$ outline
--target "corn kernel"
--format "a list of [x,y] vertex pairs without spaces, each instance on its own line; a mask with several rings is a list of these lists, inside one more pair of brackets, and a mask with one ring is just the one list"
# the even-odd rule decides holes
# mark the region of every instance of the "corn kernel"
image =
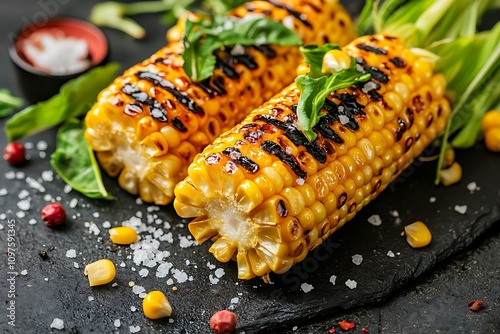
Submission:
[[111,228],[109,231],[110,238],[113,243],[121,245],[128,245],[134,243],[137,239],[137,235],[138,237],[136,230],[131,227],[127,226],[123,226],[119,227]]
[[168,300],[165,295],[160,291],[156,290],[148,293],[143,300],[143,311],[146,316],[150,319],[158,319],[170,316],[172,313],[172,308]]
[[432,237],[431,233],[426,225],[422,221],[418,221],[411,224],[407,225],[404,229],[406,236],[407,242],[414,248],[418,248],[427,246],[431,241]]
[[449,168],[443,169],[440,172],[440,179],[442,184],[446,186],[448,186],[456,183],[460,181],[462,177],[462,169],[459,163],[458,162],[454,162]]
[[489,151],[494,152],[500,152],[500,127],[489,128],[485,133],[485,138],[484,136],[485,145]]
[[496,110],[489,110],[483,117],[481,122],[481,126],[484,132],[492,128],[500,128],[500,111]]
[[325,54],[323,58],[322,69],[322,73],[327,74],[332,74],[340,71],[349,68],[351,63],[351,58],[344,52],[340,50],[330,50]]
[[88,278],[90,286],[94,286],[103,285],[109,283],[114,279],[116,274],[116,270],[114,264],[110,260],[106,259],[102,259],[86,265],[84,273]]

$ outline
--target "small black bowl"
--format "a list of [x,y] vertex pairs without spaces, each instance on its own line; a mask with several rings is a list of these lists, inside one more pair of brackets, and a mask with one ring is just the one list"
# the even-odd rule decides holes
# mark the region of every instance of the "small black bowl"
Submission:
[[[35,103],[46,100],[58,93],[61,86],[68,81],[77,77],[97,66],[103,65],[108,61],[109,51],[109,43],[104,33],[94,25],[86,21],[80,19],[68,17],[59,17],[48,20],[42,24],[34,24],[23,27],[12,41],[9,47],[9,54],[15,69],[17,80],[21,91],[25,98],[31,103]],[[89,55],[89,66],[72,73],[61,73],[55,74],[49,73],[37,67],[29,61],[23,50],[25,41],[35,32],[41,32],[51,34],[55,32],[59,34],[63,34],[65,38],[75,38],[86,41]]]

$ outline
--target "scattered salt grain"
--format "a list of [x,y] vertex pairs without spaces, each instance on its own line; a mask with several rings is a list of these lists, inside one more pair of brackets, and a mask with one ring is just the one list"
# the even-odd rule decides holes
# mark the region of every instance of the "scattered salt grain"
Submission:
[[354,280],[348,279],[345,283],[346,286],[351,289],[355,289],[357,286],[357,282]]
[[18,198],[21,199],[25,199],[31,194],[26,190],[24,189],[20,191],[18,195]]
[[14,171],[10,171],[5,173],[5,178],[10,180],[15,179],[16,174],[15,173]]
[[220,279],[216,278],[211,274],[209,276],[209,280],[212,285],[214,285],[218,284],[219,280]]
[[287,28],[291,30],[294,30],[295,26],[294,21],[294,17],[291,15],[287,15],[289,16],[284,17],[282,21],[282,24]]
[[214,273],[217,278],[222,278],[220,277],[224,276],[225,272],[224,269],[220,268],[216,269]]
[[187,237],[181,235],[177,236],[179,237],[180,247],[182,248],[186,248],[190,247],[195,244],[195,241],[190,239]]
[[28,222],[29,225],[33,225],[37,224],[37,220],[33,218],[31,218]]
[[352,256],[352,262],[356,265],[360,265],[362,263],[363,259],[362,255],[358,254],[356,254]]
[[130,309],[132,312],[136,312],[137,310],[137,308],[135,306],[131,306]]
[[461,214],[465,214],[467,211],[467,205],[455,205],[454,210],[459,213]]
[[48,202],[52,200],[52,195],[48,194],[45,194],[43,198],[46,202]]
[[231,50],[230,54],[233,56],[240,56],[245,54],[245,48],[240,44],[236,44]]
[[4,225],[0,224],[0,230],[3,230],[4,229]]
[[100,230],[95,223],[91,224],[90,224],[89,228],[89,232],[97,236],[98,235],[100,234]]
[[239,298],[237,297],[233,298],[232,298],[230,302],[232,304],[238,304],[239,302]]
[[296,183],[299,185],[303,185],[305,182],[305,180],[301,178],[297,178],[299,179],[296,179]]
[[51,324],[50,323],[50,328],[52,328],[60,330],[64,329],[64,321],[62,319],[58,318],[54,318]]
[[374,226],[380,226],[382,223],[382,219],[381,221],[380,215],[376,214],[375,214],[371,216],[367,219],[368,222]]
[[389,250],[387,253],[387,256],[392,258],[396,256],[395,255],[392,251]]
[[301,289],[304,293],[308,293],[314,289],[314,287],[310,284],[306,283],[302,283],[301,285]]
[[114,325],[117,329],[118,328],[121,326],[121,322],[120,319],[115,319],[114,321]]
[[31,142],[26,142],[24,145],[25,149],[30,149],[34,148],[34,144]]
[[63,192],[66,194],[70,193],[72,191],[72,187],[70,185],[66,184],[64,187]]
[[20,274],[24,276],[27,275],[28,271],[25,269],[21,271]]
[[399,212],[396,210],[391,210],[390,212],[391,216],[396,217],[394,218],[399,217]]
[[17,205],[21,210],[26,211],[30,209],[31,208],[31,204],[29,200],[25,199],[27,200],[22,200],[17,203]]
[[94,212],[93,215],[94,218],[99,218],[100,215],[99,212]]
[[42,151],[47,149],[48,147],[48,145],[46,141],[42,140],[41,140],[36,143],[36,147],[37,149]]
[[137,285],[134,285],[132,288],[133,293],[138,295],[139,294],[143,292],[145,292],[145,288],[141,286]]
[[109,229],[110,227],[111,229],[111,223],[108,221],[104,221],[102,224],[103,228]]
[[15,176],[17,180],[18,179],[19,180],[24,179],[25,175],[25,173],[21,171],[17,171],[19,172],[16,172]]
[[95,298],[92,296],[88,296],[88,301],[93,301]]
[[44,170],[46,171],[42,171],[41,176],[42,180],[48,182],[52,182],[54,179],[54,175],[52,170]]
[[114,288],[118,286],[118,283],[114,282],[111,286]]
[[169,286],[174,284],[174,283],[173,279],[168,279],[166,283],[168,284],[166,285],[170,285]]
[[79,264],[76,262],[73,263],[74,268],[78,268],[77,269],[79,268]]
[[71,258],[76,258],[76,250],[74,249],[69,249],[68,251],[67,249],[66,256],[66,257]]
[[140,331],[140,326],[129,326],[129,329],[130,333],[136,333]]
[[23,218],[27,215],[22,211],[18,211],[20,212],[16,212],[16,216],[19,218]]
[[470,193],[472,193],[477,190],[478,190],[477,183],[475,182],[469,182],[471,183],[467,184],[467,189],[468,189]]
[[332,275],[329,280],[330,284],[331,282],[333,286],[334,284],[335,286],[337,277],[336,275]]
[[173,265],[169,262],[164,262],[157,267],[156,277],[161,278],[163,278],[167,276],[169,272]]
[[38,181],[31,177],[27,177],[26,180],[27,183],[32,189],[37,190],[40,192],[44,192],[46,191],[44,187]]
[[145,268],[143,270],[142,268],[139,272],[139,275],[142,277],[147,277],[149,273],[149,270]]
[[8,192],[6,188],[2,188],[1,190],[0,188],[0,196],[4,196],[8,194]]
[[178,283],[183,283],[187,281],[189,277],[188,276],[184,271],[176,269],[173,269],[172,272],[173,277],[177,280]]
[[362,89],[362,91],[366,94],[370,91],[376,89],[377,89],[377,84],[375,82],[371,81],[367,81],[364,85]]
[[338,118],[339,116],[339,120],[343,126],[344,125],[345,125],[349,123],[350,121],[349,117],[345,115],[339,115]]
[[429,200],[430,203],[435,203],[437,199],[435,198],[437,197],[430,197]]
[[69,206],[71,208],[75,208],[78,204],[78,199],[76,198],[74,198],[70,201]]
[[42,159],[44,159],[46,156],[46,152],[44,151],[40,151],[39,153],[39,157]]

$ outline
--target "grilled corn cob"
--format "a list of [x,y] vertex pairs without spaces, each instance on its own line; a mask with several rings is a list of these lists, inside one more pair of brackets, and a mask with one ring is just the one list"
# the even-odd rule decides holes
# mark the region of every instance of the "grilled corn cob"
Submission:
[[[167,205],[173,198],[174,186],[186,176],[188,166],[196,154],[217,137],[243,119],[249,112],[293,81],[296,67],[302,58],[298,47],[257,46],[244,48],[244,52],[232,52],[232,48],[216,51],[217,67],[212,77],[199,83],[192,82],[182,68],[183,43],[178,36],[170,39],[170,43],[148,59],[132,67],[99,94],[98,100],[86,116],[85,140],[94,151],[100,164],[109,175],[118,177],[119,185],[132,194],[139,194],[144,201]],[[251,1],[230,13],[238,18],[251,13],[263,15],[278,21],[291,28],[308,44],[332,42],[344,45],[354,37],[350,18],[335,0]]]
[[189,224],[189,230],[199,243],[212,239],[210,251],[220,261],[225,262],[233,259],[237,261],[239,279],[249,279],[255,276],[264,276],[271,272],[282,273],[301,260],[331,234],[342,226],[379,194],[403,171],[444,128],[450,111],[450,103],[445,97],[446,82],[442,74],[433,74],[433,65],[406,48],[403,39],[382,34],[358,38],[341,50],[355,59],[359,68],[371,75],[371,79],[361,87],[353,86],[336,92],[328,96],[322,109],[325,114],[314,128],[317,138],[311,143],[297,127],[297,117],[295,113],[300,94],[297,84],[292,84],[253,112],[240,124],[217,139],[200,154],[196,156],[188,171],[188,177],[176,186],[174,208],[181,217],[198,217]]

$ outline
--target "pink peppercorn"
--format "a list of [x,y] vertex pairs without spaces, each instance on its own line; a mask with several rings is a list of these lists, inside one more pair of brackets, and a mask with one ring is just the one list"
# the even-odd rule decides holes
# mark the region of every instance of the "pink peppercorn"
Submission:
[[66,219],[66,214],[64,209],[61,205],[57,203],[52,203],[54,204],[49,204],[44,207],[41,212],[42,219],[44,220],[45,225],[50,227],[57,226],[63,223]]
[[237,316],[233,312],[226,310],[216,312],[211,318],[210,321],[210,327],[214,333],[219,334],[228,334],[233,333],[236,327],[237,321]]
[[12,165],[18,165],[26,161],[25,153],[25,149],[23,145],[21,143],[15,142],[9,142],[5,147],[3,152],[3,156],[6,161]]

